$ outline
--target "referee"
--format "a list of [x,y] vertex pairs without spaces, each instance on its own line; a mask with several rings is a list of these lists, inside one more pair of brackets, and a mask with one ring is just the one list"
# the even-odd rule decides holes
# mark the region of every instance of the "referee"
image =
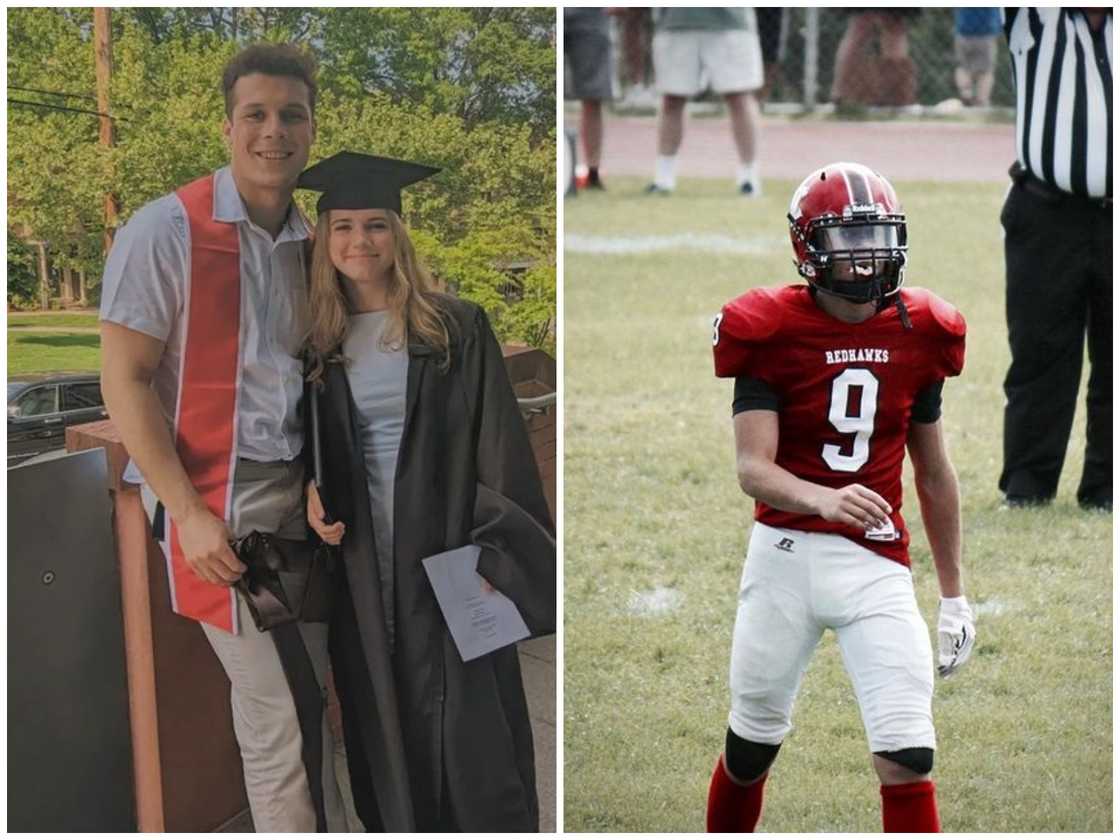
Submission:
[[1005,232],[1006,308],[1012,362],[1005,378],[1004,459],[999,485],[1009,507],[1047,505],[1056,493],[1076,406],[1086,334],[1091,371],[1088,384],[1085,462],[1076,498],[1083,509],[1112,511],[1112,82],[1111,65],[1113,16],[1111,8],[1005,8],[1003,23],[1011,54],[1017,96],[1016,161],[1010,171],[1013,182],[1000,217]]

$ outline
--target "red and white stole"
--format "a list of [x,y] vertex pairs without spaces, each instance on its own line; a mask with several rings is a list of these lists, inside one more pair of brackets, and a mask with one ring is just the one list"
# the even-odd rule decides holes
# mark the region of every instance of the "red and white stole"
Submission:
[[[190,230],[190,263],[186,288],[185,323],[174,428],[175,448],[191,482],[211,512],[222,520],[229,522],[236,453],[237,415],[240,362],[241,288],[238,225],[214,220],[214,174],[183,186],[176,194],[185,208]],[[233,633],[238,633],[236,590],[202,581],[185,561],[176,525],[165,512],[165,544],[173,609],[177,613]]]

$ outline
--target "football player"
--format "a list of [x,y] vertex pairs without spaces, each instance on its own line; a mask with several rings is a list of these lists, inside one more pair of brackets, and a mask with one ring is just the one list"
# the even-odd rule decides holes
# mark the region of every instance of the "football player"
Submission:
[[902,289],[907,253],[906,218],[889,181],[860,163],[834,163],[814,172],[795,190],[788,217],[798,271],[809,283],[751,290],[724,306],[714,325],[715,375],[736,379],[733,409],[739,483],[756,502],[755,519],[741,582],[730,665],[731,709],[725,747],[711,779],[707,813],[708,831],[753,831],[760,816],[766,775],[791,727],[791,713],[800,682],[824,630],[833,629],[857,697],[881,791],[884,831],[939,831],[932,771],[935,743],[932,715],[933,663],[928,630],[918,610],[909,565],[909,535],[901,513],[903,451],[910,453],[920,507],[940,587],[939,672],[946,677],[968,660],[975,640],[972,614],[962,587],[959,489],[939,421],[943,380],[962,372],[966,322],[954,307],[924,288]]

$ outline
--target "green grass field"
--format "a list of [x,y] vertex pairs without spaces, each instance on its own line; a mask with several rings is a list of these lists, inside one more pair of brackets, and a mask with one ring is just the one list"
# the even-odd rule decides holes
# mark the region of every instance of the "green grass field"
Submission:
[[[566,203],[564,300],[565,396],[565,828],[569,831],[640,832],[703,831],[707,784],[724,737],[728,704],[727,669],[736,598],[753,506],[736,486],[730,413],[731,383],[712,376],[711,321],[722,304],[751,286],[798,283],[784,219],[793,182],[767,181],[765,198],[751,202],[732,194],[724,181],[683,181],[672,198],[642,196],[637,179],[614,178],[606,195],[583,194]],[[1112,823],[1112,517],[1081,512],[1073,499],[1084,447],[1084,410],[1080,405],[1058,499],[1047,511],[1002,511],[996,484],[1001,460],[1002,380],[1009,358],[1003,314],[1002,185],[896,183],[908,214],[911,257],[906,282],[930,288],[960,307],[970,324],[965,374],[945,384],[943,424],[962,487],[967,594],[978,612],[978,646],[964,671],[936,685],[934,712],[939,741],[935,770],[943,828],[955,832],[1108,832]],[[802,686],[791,733],[770,775],[761,831],[881,831],[878,788],[855,701],[832,634],[826,634]],[[937,585],[908,470],[904,513],[910,526],[916,589],[926,624],[936,624]],[[703,237],[704,249],[657,249],[658,237]],[[647,604],[675,600],[677,608],[651,613]]]
[[9,313],[7,320],[7,369],[9,378],[31,374],[96,371],[100,369],[100,342],[98,333],[98,317],[95,313],[50,312],[46,313]]
[[7,323],[9,328],[54,328],[73,327],[93,329],[98,329],[98,315],[94,313],[54,312],[44,313],[13,313],[8,315]]
[[9,329],[7,340],[7,369],[9,378],[21,375],[74,371],[96,371],[100,369],[100,341],[98,333],[86,332],[63,332],[59,331],[43,332]]

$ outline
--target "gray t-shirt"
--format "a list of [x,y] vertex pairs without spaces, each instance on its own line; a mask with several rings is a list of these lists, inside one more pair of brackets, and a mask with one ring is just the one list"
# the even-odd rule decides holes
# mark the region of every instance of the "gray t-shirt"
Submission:
[[368,491],[380,570],[391,569],[393,554],[393,501],[396,467],[405,418],[408,358],[405,348],[389,349],[382,346],[382,337],[389,324],[389,311],[354,314],[350,318],[350,329],[343,346],[343,352],[350,362],[346,369],[351,391],[361,419],[361,444],[365,460]]

